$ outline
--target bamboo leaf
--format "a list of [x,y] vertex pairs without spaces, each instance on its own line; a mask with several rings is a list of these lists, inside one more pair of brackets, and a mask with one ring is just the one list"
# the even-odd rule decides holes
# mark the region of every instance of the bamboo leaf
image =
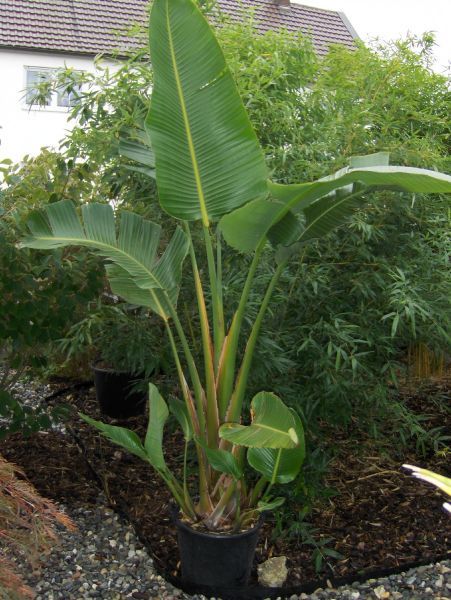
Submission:
[[438,474],[429,470],[406,464],[404,464],[403,467],[412,471],[413,476],[417,478],[425,481],[432,484],[443,491],[451,497],[451,478],[446,477]]

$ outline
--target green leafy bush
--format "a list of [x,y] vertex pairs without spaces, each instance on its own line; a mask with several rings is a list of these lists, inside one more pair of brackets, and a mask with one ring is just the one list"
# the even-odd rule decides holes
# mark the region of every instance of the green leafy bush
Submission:
[[18,240],[24,231],[23,214],[26,209],[44,206],[67,193],[75,197],[82,192],[76,183],[81,181],[77,167],[55,154],[45,152],[35,159],[27,159],[22,166],[5,166],[3,170],[5,186],[0,192],[0,310],[2,317],[0,321],[0,413],[3,418],[2,433],[20,431],[27,433],[50,424],[51,414],[22,405],[13,392],[13,384],[28,371],[38,373],[54,369],[61,364],[61,360],[54,352],[54,342],[64,336],[71,324],[80,319],[86,310],[88,302],[100,294],[104,286],[104,278],[98,267],[98,262],[86,253],[72,253],[64,251],[56,251],[49,255],[38,251],[20,251],[17,247]]

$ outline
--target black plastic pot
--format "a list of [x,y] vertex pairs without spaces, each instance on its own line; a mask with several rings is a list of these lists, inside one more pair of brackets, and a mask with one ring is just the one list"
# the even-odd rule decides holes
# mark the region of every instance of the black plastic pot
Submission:
[[136,382],[136,378],[127,373],[114,371],[114,370],[93,365],[94,379],[96,395],[102,413],[113,418],[126,418],[142,414],[145,408],[146,396],[143,392],[132,391],[133,386]]
[[251,572],[258,538],[263,519],[258,522],[253,528],[241,533],[233,534],[219,534],[196,531],[174,515],[174,519],[177,529],[181,566],[182,581],[202,593],[212,592],[216,595],[222,591],[238,590],[247,585]]

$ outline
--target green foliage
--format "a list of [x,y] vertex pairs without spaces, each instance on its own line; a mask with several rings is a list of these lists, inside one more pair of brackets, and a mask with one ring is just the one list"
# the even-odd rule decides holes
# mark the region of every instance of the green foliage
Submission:
[[44,407],[35,407],[24,404],[15,396],[13,391],[6,390],[0,382],[0,441],[9,435],[20,432],[24,436],[28,436],[38,431],[50,428],[53,424],[66,417],[68,413],[67,407],[61,406],[51,409]]
[[161,325],[152,314],[145,310],[124,303],[106,304],[104,299],[104,303],[98,302],[87,308],[87,314],[83,319],[71,326],[63,338],[58,342],[58,348],[66,357],[69,364],[73,359],[82,357],[93,362],[100,362],[107,367],[134,375],[147,378],[157,370],[165,365],[167,351],[164,342],[164,332]]
[[27,434],[40,428],[47,428],[59,412],[51,413],[22,405],[12,390],[15,381],[27,371],[32,370],[36,373],[51,368],[57,356],[53,352],[53,343],[65,334],[70,325],[82,316],[87,303],[98,295],[103,288],[104,276],[99,272],[97,259],[84,253],[58,251],[50,255],[35,251],[21,251],[18,247],[18,241],[25,230],[23,214],[25,210],[46,205],[65,193],[77,195],[83,191],[76,185],[80,180],[75,173],[79,167],[57,155],[43,152],[36,160],[27,159],[22,166],[3,166],[4,186],[0,192],[0,310],[2,317],[0,321],[0,388],[1,392],[0,411],[4,420],[1,433],[20,431]]
[[[409,411],[397,403],[391,387],[403,373],[406,348],[412,343],[425,341],[433,351],[450,352],[450,283],[449,260],[450,226],[449,199],[418,196],[401,201],[386,191],[371,196],[371,208],[356,213],[349,228],[339,230],[316,244],[305,248],[284,274],[265,325],[266,332],[260,339],[252,373],[253,390],[269,384],[301,411],[307,424],[314,429],[319,418],[343,426],[355,416],[378,437],[390,433],[385,424],[389,413],[405,433],[396,444],[404,443],[414,435],[423,447],[428,435]],[[322,62],[315,61],[306,41],[291,35],[255,35],[248,26],[237,24],[218,31],[249,114],[263,144],[268,163],[278,181],[288,183],[323,176],[332,168],[343,167],[352,154],[389,151],[394,162],[450,172],[450,94],[447,79],[428,69],[430,40],[410,38],[387,46],[359,47],[355,53],[336,46]],[[226,283],[232,289],[243,287],[241,273],[233,273]],[[270,264],[258,274],[262,285],[271,278],[272,269]],[[248,224],[254,229],[260,217],[255,205]],[[429,443],[435,443],[436,436],[431,434]]]

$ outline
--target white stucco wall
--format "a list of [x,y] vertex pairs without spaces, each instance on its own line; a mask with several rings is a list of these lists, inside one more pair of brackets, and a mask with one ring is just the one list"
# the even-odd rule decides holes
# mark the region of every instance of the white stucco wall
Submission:
[[91,58],[67,55],[61,55],[37,52],[28,52],[0,49],[0,160],[8,158],[15,162],[20,160],[25,154],[36,155],[43,146],[57,147],[59,142],[73,123],[67,123],[67,109],[59,107],[30,107],[25,104],[24,91],[26,83],[26,67],[59,68],[66,66],[79,70],[94,71],[94,63]]

